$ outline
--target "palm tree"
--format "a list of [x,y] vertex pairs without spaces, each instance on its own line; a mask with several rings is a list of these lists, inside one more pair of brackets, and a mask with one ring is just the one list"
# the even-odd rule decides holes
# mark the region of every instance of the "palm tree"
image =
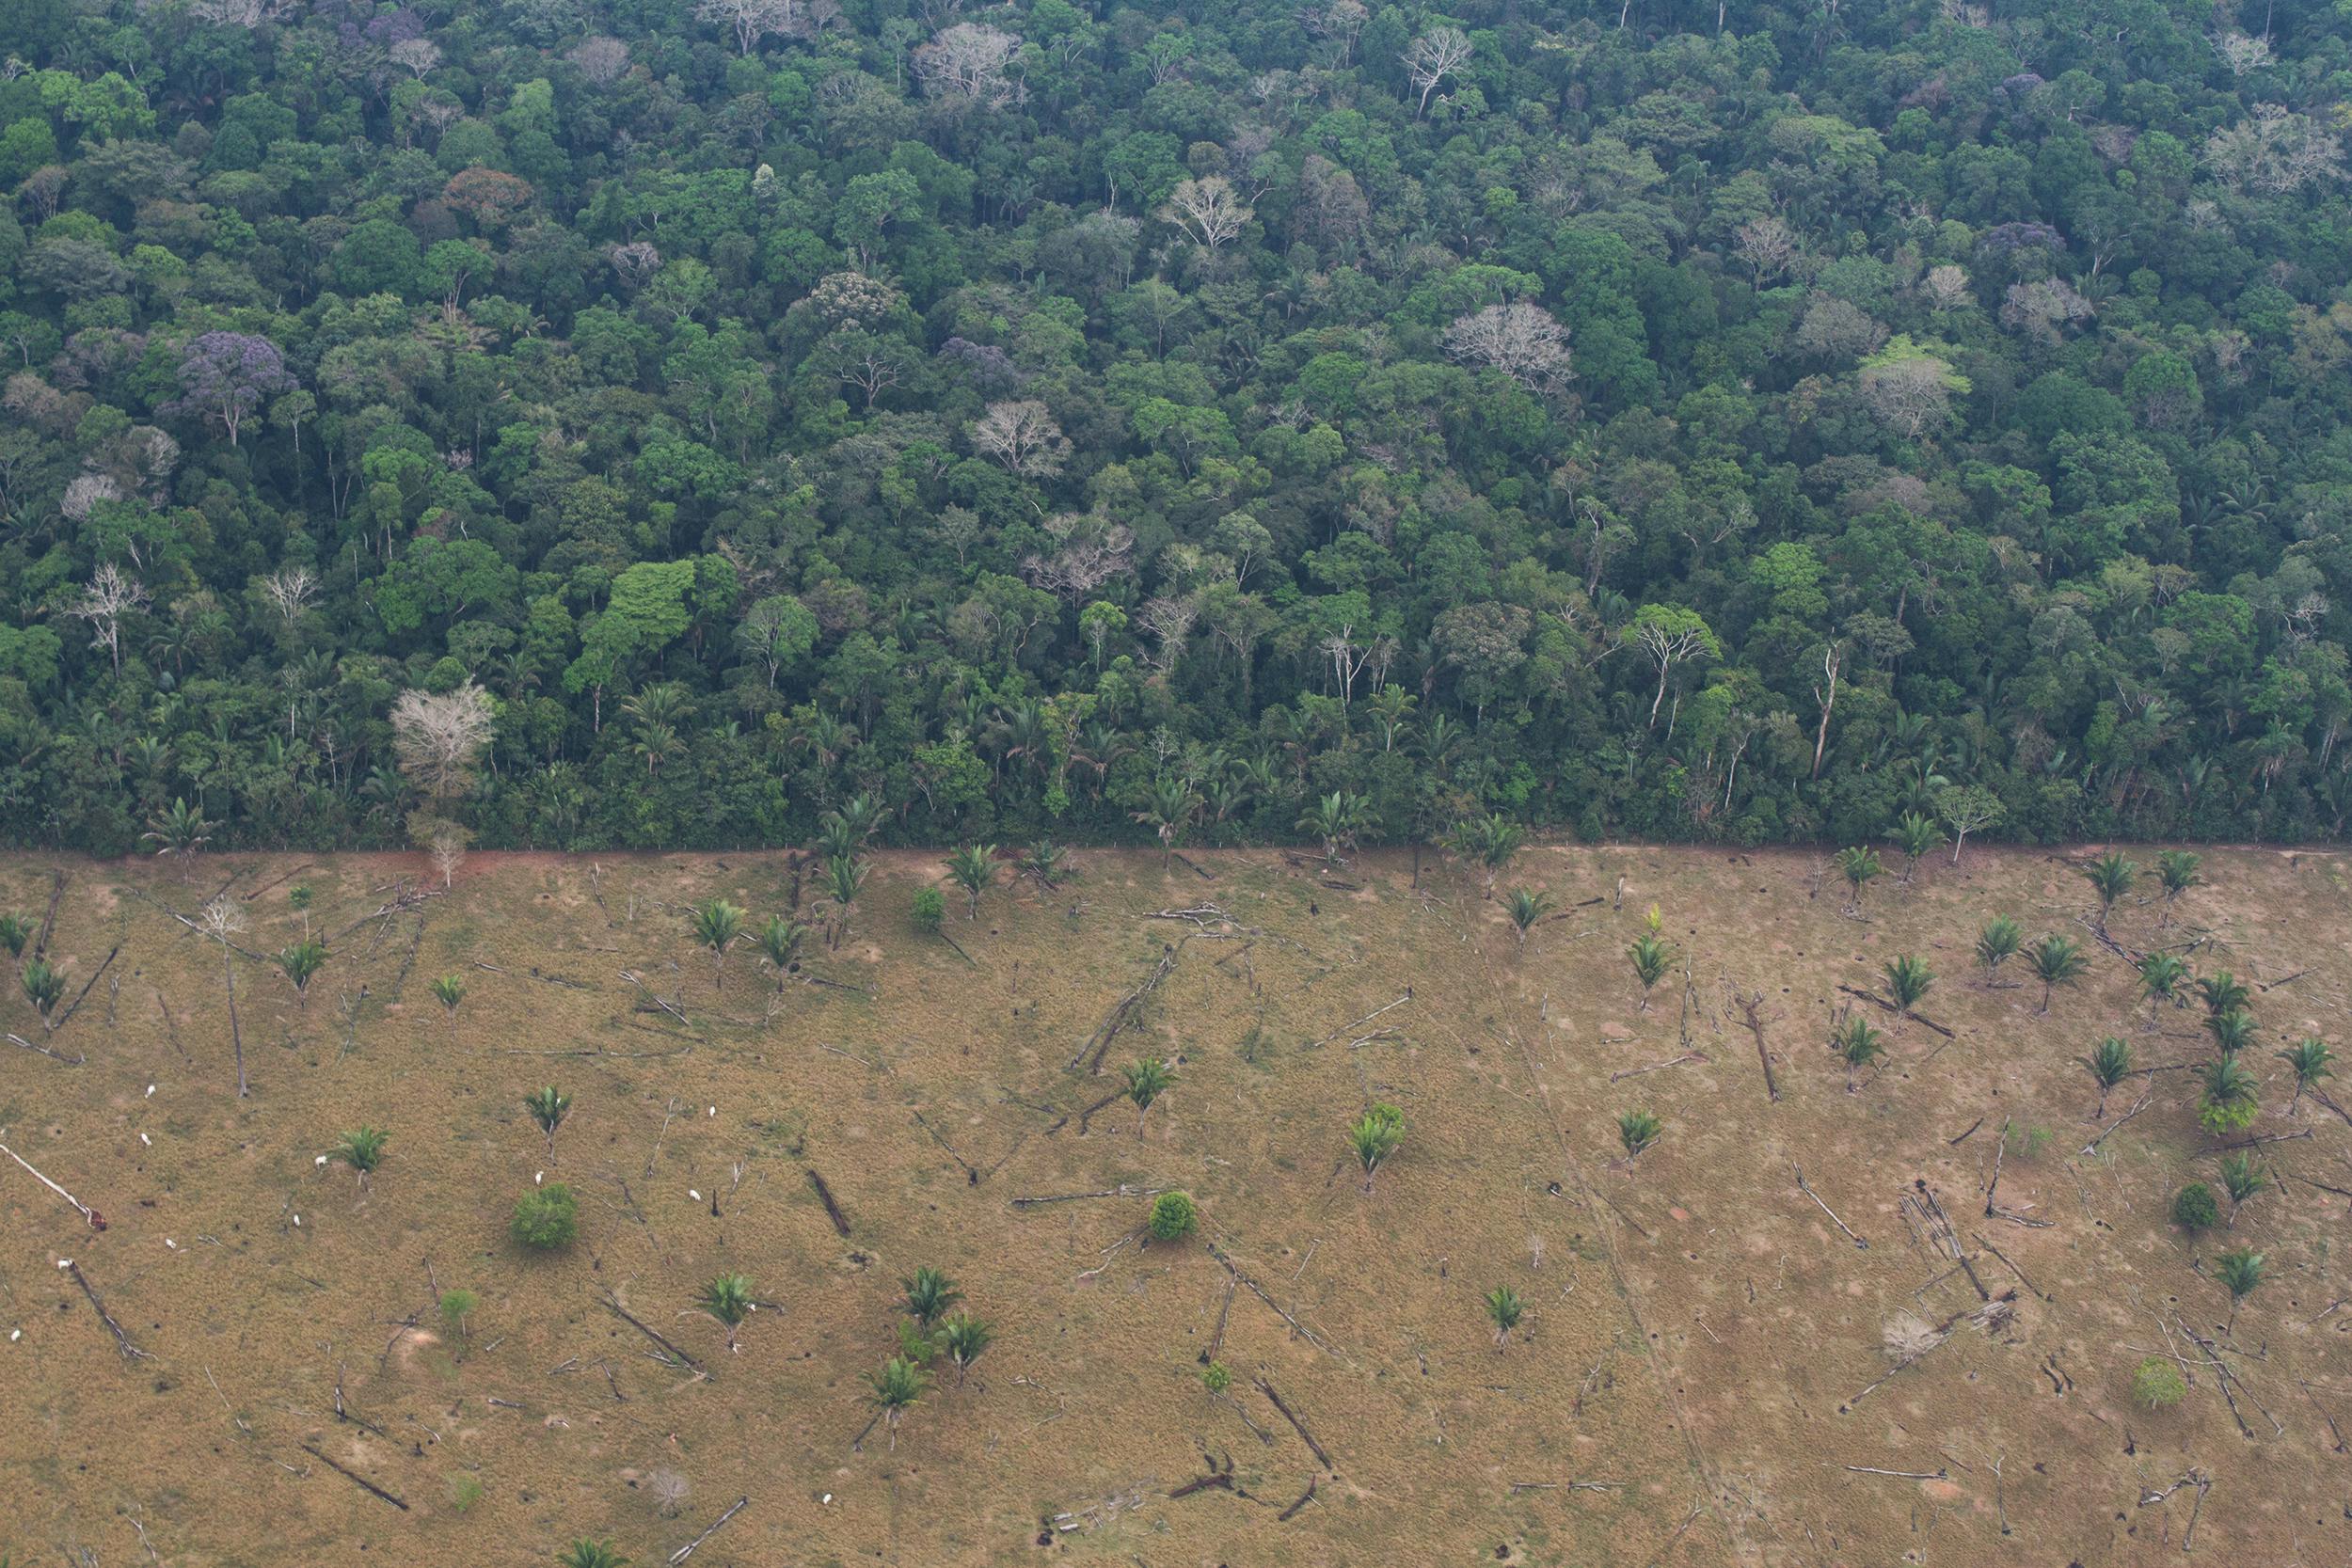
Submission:
[[2232,1304],[2230,1317],[2224,1332],[2233,1328],[2235,1311],[2240,1302],[2263,1282],[2265,1272],[2265,1255],[2248,1248],[2238,1248],[2224,1252],[2216,1258],[2216,1275],[2230,1292]]
[[548,1153],[552,1158],[555,1134],[567,1117],[572,1104],[571,1098],[551,1086],[546,1086],[524,1097],[523,1102],[535,1122],[542,1130],[546,1137]]
[[798,950],[808,934],[808,927],[781,915],[771,917],[757,931],[755,939],[764,958],[775,972],[779,995],[797,957]]
[[283,948],[278,957],[282,969],[296,990],[300,1006],[307,1011],[307,987],[326,961],[327,953],[325,942],[313,937]]
[[867,862],[850,856],[840,855],[830,858],[827,863],[828,893],[838,911],[829,940],[829,946],[836,950],[848,933],[854,903],[861,893],[868,872]]
[[691,927],[697,944],[708,948],[714,954],[714,989],[723,990],[723,963],[726,951],[741,935],[745,911],[722,897],[714,897],[690,907]]
[[66,983],[63,974],[44,959],[37,958],[27,963],[21,975],[22,987],[46,1025],[50,1025],[50,1017],[63,994]]
[[962,1386],[971,1365],[977,1361],[993,1340],[993,1331],[989,1324],[963,1312],[959,1312],[942,1322],[936,1341],[958,1370],[957,1386]]
[[385,1130],[364,1126],[343,1132],[325,1158],[330,1163],[344,1164],[356,1173],[359,1191],[368,1191],[370,1174],[380,1165],[389,1134]]
[[561,1568],[626,1568],[629,1560],[619,1554],[610,1541],[595,1541],[580,1538],[558,1555],[557,1561]]
[[2118,1037],[2106,1037],[2100,1040],[2091,1053],[2081,1059],[2099,1085],[2100,1096],[2093,1120],[2104,1117],[2104,1109],[2111,1089],[2132,1071],[2133,1054],[2129,1044]]
[[2201,857],[2192,852],[2184,850],[2166,850],[2157,856],[2157,869],[2162,883],[2164,906],[2163,922],[2169,925],[2179,895],[2204,882],[2200,873]]
[[1037,841],[1022,857],[1019,869],[1024,874],[1033,877],[1050,890],[1056,888],[1061,879],[1069,874],[1069,852],[1065,847],[1049,839]]
[[2242,1129],[2252,1122],[2259,1111],[2258,1085],[2251,1075],[2233,1056],[2224,1056],[2200,1069],[2201,1095],[2198,1114],[2201,1125],[2217,1135]]
[[1662,1125],[1658,1117],[1646,1110],[1629,1110],[1620,1114],[1616,1120],[1622,1143],[1626,1149],[1629,1165],[1657,1142],[1662,1130]]
[[431,983],[431,991],[443,1007],[453,1029],[457,1010],[467,992],[467,987],[459,975],[453,974],[438,977]]
[[1323,842],[1327,867],[1337,863],[1342,845],[1352,845],[1365,816],[1368,804],[1366,798],[1343,791],[1337,791],[1316,798],[1295,824],[1299,831],[1311,833]]
[[963,1299],[954,1281],[942,1271],[923,1265],[902,1282],[905,1309],[926,1331],[949,1309]]
[[1523,956],[1528,938],[1534,927],[1549,915],[1553,908],[1553,897],[1547,892],[1514,889],[1505,900],[1505,911],[1515,929],[1519,954]]
[[190,807],[183,798],[175,798],[171,807],[151,819],[150,829],[141,835],[143,840],[157,845],[157,856],[171,855],[178,858],[182,879],[187,879],[194,857],[208,841],[214,825],[203,817],[199,810]]
[[1503,1347],[1509,1334],[1518,1325],[1524,1314],[1524,1303],[1506,1286],[1499,1286],[1484,1298],[1486,1314],[1495,1325],[1495,1343],[1499,1354]]
[[2296,1076],[2296,1093],[2290,1106],[2290,1115],[2299,1115],[2299,1100],[2306,1091],[2316,1092],[2320,1081],[2332,1076],[2332,1053],[2329,1047],[2316,1037],[2306,1037],[2288,1049],[2276,1053],[2290,1065]]
[[1883,873],[1883,865],[1875,849],[1862,845],[1840,850],[1836,858],[1839,872],[1850,886],[1849,911],[1858,913],[1861,908],[1864,889]]
[[2267,1176],[2251,1154],[2241,1153],[2224,1156],[2219,1163],[2221,1178],[2233,1206],[2228,1227],[2233,1228],[2238,1209],[2244,1201],[2262,1191],[2268,1183]]
[[2026,949],[2026,958],[2034,976],[2045,986],[2040,1013],[2044,1017],[2048,1013],[2052,990],[2056,984],[2072,982],[2087,972],[2088,966],[2078,944],[2069,938],[2053,933]]
[[2190,977],[2190,966],[2178,956],[2163,953],[2152,953],[2143,959],[2138,968],[2141,990],[2160,1007],[2164,1002],[2179,1002],[2179,988]]
[[1922,858],[1941,846],[1944,836],[1940,829],[1930,817],[1916,811],[1904,813],[1888,835],[1906,857],[1906,863],[1901,878],[1902,883],[1907,886],[1913,882],[1917,865]]
[[2210,1015],[2245,1009],[2250,1002],[2250,990],[2226,970],[2197,980],[2197,989]]
[[1665,976],[1671,966],[1671,948],[1655,935],[1645,933],[1636,938],[1629,946],[1628,953],[1643,990],[1643,998],[1638,1010],[1645,1012],[1649,1006],[1654,987]]
[[1152,827],[1163,850],[1164,871],[1171,862],[1177,841],[1200,810],[1201,799],[1186,780],[1164,774],[1154,783],[1145,806],[1130,814],[1134,820]]
[[2002,963],[2018,952],[2022,940],[2022,928],[2016,921],[2007,916],[1997,916],[1982,927],[1976,944],[1976,955],[1984,967],[1988,982]]
[[698,1308],[726,1328],[729,1353],[739,1353],[738,1336],[740,1325],[755,1308],[752,1282],[743,1275],[725,1272],[712,1278],[694,1298]]
[[1909,1018],[1913,1006],[1931,990],[1933,979],[1932,971],[1924,960],[1910,955],[1901,955],[1887,962],[1884,967],[1884,974],[1899,1017]]
[[2203,1022],[2224,1056],[2233,1057],[2251,1041],[2256,1032],[2254,1021],[2249,1013],[2236,1008],[2226,1012],[2209,1015]]
[[1524,843],[1524,832],[1518,824],[1496,813],[1484,817],[1468,819],[1456,827],[1449,839],[1449,846],[1478,860],[1484,871],[1484,898],[1492,899],[1497,876],[1506,868]]
[[1401,1143],[1405,1123],[1401,1109],[1384,1102],[1375,1102],[1348,1128],[1348,1142],[1364,1173],[1364,1192],[1372,1193],[1377,1168],[1391,1157]]
[[894,1356],[877,1372],[867,1378],[872,1402],[877,1407],[886,1425],[891,1449],[895,1451],[896,1430],[905,1412],[918,1403],[927,1375],[919,1366],[902,1356]]
[[1174,1084],[1175,1076],[1171,1069],[1160,1060],[1141,1059],[1133,1064],[1124,1070],[1126,1096],[1136,1105],[1138,1113],[1138,1133],[1142,1131],[1145,1116],[1151,1104]]
[[966,892],[968,900],[967,920],[976,920],[981,897],[995,879],[995,846],[976,844],[962,847],[952,853],[945,863],[953,880]]
[[2104,934],[2107,917],[2115,902],[2130,891],[2137,879],[2138,866],[2120,851],[2109,851],[2084,869],[2083,874],[2091,885],[2099,901],[2096,927]]
[[1855,1093],[1854,1072],[1858,1069],[1867,1066],[1886,1053],[1882,1034],[1860,1016],[1851,1016],[1842,1022],[1833,1026],[1831,1040],[1833,1049],[1846,1064],[1846,1088],[1849,1093]]

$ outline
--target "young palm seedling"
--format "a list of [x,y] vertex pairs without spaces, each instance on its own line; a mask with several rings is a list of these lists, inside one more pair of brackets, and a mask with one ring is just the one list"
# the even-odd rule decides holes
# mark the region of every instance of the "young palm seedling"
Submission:
[[1505,900],[1505,911],[1515,930],[1519,954],[1523,956],[1531,933],[1534,927],[1551,913],[1554,906],[1553,898],[1548,892],[1513,889]]
[[551,1160],[556,1132],[567,1117],[572,1104],[571,1098],[550,1085],[543,1087],[524,1097],[523,1103],[545,1135],[548,1153]]
[[2250,990],[2227,970],[2200,979],[2196,983],[2197,990],[2209,1014],[2245,1010],[2250,1003]]
[[993,1330],[985,1322],[961,1311],[942,1322],[937,1337],[938,1345],[957,1370],[957,1386],[962,1386],[970,1368],[993,1341]]
[[1883,874],[1883,864],[1875,849],[1865,846],[1854,846],[1839,851],[1836,860],[1838,870],[1850,888],[1848,912],[1857,914],[1861,911],[1864,894],[1867,884]]
[[1524,1314],[1524,1305],[1520,1298],[1506,1286],[1498,1286],[1484,1298],[1486,1314],[1495,1326],[1495,1344],[1499,1354],[1502,1350],[1509,1334],[1520,1323]]
[[1626,1150],[1629,1167],[1645,1151],[1654,1146],[1662,1132],[1662,1124],[1656,1116],[1645,1110],[1630,1110],[1620,1114],[1616,1119],[1621,1141]]
[[610,1541],[596,1541],[582,1539],[575,1541],[556,1558],[560,1568],[627,1568],[629,1560],[619,1553]]
[[961,1302],[963,1297],[952,1279],[938,1269],[923,1266],[916,1269],[913,1275],[902,1281],[905,1309],[927,1333],[952,1307]]
[[1125,1094],[1136,1106],[1138,1114],[1138,1134],[1142,1132],[1146,1114],[1152,1103],[1173,1085],[1176,1077],[1170,1067],[1157,1060],[1141,1058],[1124,1069]]
[[430,985],[436,1000],[442,1006],[453,1031],[458,1007],[467,994],[467,987],[459,975],[452,974],[435,979]]
[[13,912],[0,913],[0,947],[5,947],[9,957],[13,958],[21,957],[26,943],[33,934],[33,928],[24,917]]
[[888,1431],[890,1448],[895,1451],[896,1431],[905,1413],[918,1403],[928,1376],[918,1364],[903,1356],[894,1356],[867,1379],[870,1397]]
[[2233,1327],[2235,1313],[2241,1301],[2261,1284],[2265,1275],[2265,1255],[2245,1247],[2220,1253],[2216,1259],[2216,1276],[2231,1293],[2231,1313],[2224,1332]]
[[690,920],[695,943],[711,951],[714,958],[714,990],[723,990],[723,967],[726,949],[741,937],[745,911],[723,898],[715,897],[691,907]]
[[1846,1065],[1846,1091],[1852,1094],[1858,1090],[1853,1077],[1857,1070],[1873,1063],[1886,1053],[1882,1035],[1860,1016],[1850,1016],[1833,1027],[1831,1041],[1833,1049]]
[[1639,1010],[1645,1012],[1649,1007],[1655,986],[1667,974],[1671,964],[1671,949],[1656,936],[1645,933],[1629,945],[1628,953],[1643,992]]
[[2228,1228],[2233,1228],[2243,1202],[2264,1190],[2268,1183],[2268,1176],[2250,1152],[2224,1155],[2219,1164],[2220,1177],[2232,1204]]
[[328,1163],[343,1164],[355,1172],[359,1192],[369,1191],[371,1174],[379,1167],[389,1137],[388,1131],[363,1126],[358,1129],[343,1132],[326,1157]]
[[952,879],[967,895],[967,920],[976,920],[982,895],[993,884],[995,876],[994,845],[967,845],[958,849],[946,859],[946,865]]
[[317,938],[307,938],[285,948],[278,956],[281,968],[297,991],[298,1005],[307,1010],[308,987],[326,962],[327,953],[325,942]]
[[2018,952],[2022,942],[2023,929],[2016,921],[2007,916],[1998,916],[1986,924],[1981,929],[1975,947],[1976,956],[1984,968],[1987,981],[1991,980],[2002,963]]
[[2129,1044],[2118,1037],[2106,1037],[2099,1041],[2090,1053],[2081,1059],[2099,1085],[2100,1095],[2093,1120],[2102,1119],[2107,1099],[2113,1088],[2132,1072],[2133,1054]]
[[2296,1072],[2296,1092],[2290,1106],[2290,1115],[2299,1115],[2299,1101],[2307,1091],[2316,1093],[2321,1081],[2332,1076],[2332,1053],[2329,1047],[2315,1037],[2306,1037],[2291,1047],[2277,1053]]
[[725,1327],[729,1353],[739,1353],[738,1338],[740,1326],[756,1308],[751,1281],[741,1274],[724,1273],[712,1278],[695,1297],[695,1307]]
[[1031,877],[1050,890],[1057,888],[1060,881],[1073,873],[1068,848],[1050,840],[1039,840],[1024,853],[1019,863],[1019,873]]
[[2200,1122],[2208,1132],[2217,1136],[2239,1131],[2251,1124],[2260,1111],[2257,1083],[2233,1056],[2225,1056],[2200,1069],[2201,1092],[2198,1113]]
[[2250,1014],[2241,1009],[2231,1010],[2209,1015],[2204,1022],[2207,1031],[2223,1055],[2233,1058],[2253,1040],[2256,1031],[2255,1023]]
[[26,965],[21,975],[22,987],[46,1025],[63,995],[66,984],[62,974],[44,959],[35,958]]
[[762,958],[774,973],[779,995],[783,991],[788,975],[797,960],[799,951],[808,934],[808,927],[781,915],[774,915],[759,927],[755,939]]
[[1923,857],[1940,847],[1945,835],[1931,818],[1918,812],[1906,812],[1898,821],[1888,836],[1905,857],[1905,864],[1900,879],[1906,887],[1913,883],[1917,866]]
[[2119,851],[2110,851],[2085,868],[2083,874],[2091,886],[2098,902],[2096,927],[2104,934],[2113,905],[2135,886],[2139,867]]
[[2138,967],[2139,987],[2159,1011],[2167,1004],[2178,1005],[2182,988],[2191,976],[2188,963],[2177,956],[2164,953],[2147,955]]
[[2157,869],[2163,891],[2163,923],[2169,925],[2177,899],[2184,894],[2203,882],[2200,870],[2201,859],[2196,853],[2184,850],[2166,850],[2157,856]]
[[836,912],[828,945],[836,950],[848,934],[855,902],[862,893],[868,873],[868,864],[864,859],[840,854],[828,860],[826,882],[828,894],[835,907]]
[[1392,1156],[1401,1143],[1405,1124],[1402,1113],[1396,1106],[1383,1102],[1376,1102],[1348,1127],[1348,1142],[1364,1173],[1364,1192],[1373,1193],[1376,1170]]
[[2077,943],[2063,935],[2050,934],[2025,951],[2032,974],[2044,987],[2040,1014],[2047,1016],[2053,989],[2057,984],[2070,984],[2087,972],[2088,964]]
[[1483,872],[1483,897],[1492,900],[1496,879],[1517,855],[1525,838],[1521,827],[1499,814],[1467,820],[1458,826],[1449,839],[1449,847],[1479,862]]
[[1924,960],[1910,955],[1901,955],[1888,961],[1884,967],[1884,973],[1890,992],[1896,1004],[1898,1017],[1908,1018],[1913,1008],[1931,989],[1934,977],[1931,970]]

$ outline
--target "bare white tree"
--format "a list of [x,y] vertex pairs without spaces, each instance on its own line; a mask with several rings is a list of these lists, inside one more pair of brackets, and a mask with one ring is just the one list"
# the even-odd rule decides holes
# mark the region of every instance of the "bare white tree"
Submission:
[[1244,232],[1253,214],[1253,209],[1240,198],[1228,179],[1214,175],[1201,179],[1186,179],[1178,183],[1156,215],[1181,228],[1212,254]]
[[437,802],[460,791],[470,782],[472,770],[491,736],[494,709],[489,694],[469,678],[454,690],[437,694],[416,689],[402,691],[391,710],[395,755],[400,768],[419,782]]
[[2053,278],[2010,284],[1999,316],[2003,325],[2025,332],[2046,344],[2061,341],[2069,326],[2090,320],[2096,312],[2092,303],[2064,280]]
[[567,57],[588,81],[598,87],[606,87],[620,79],[630,69],[631,57],[627,44],[614,37],[596,35],[584,40],[568,52]]
[[1047,520],[1043,530],[1060,546],[1053,554],[1034,553],[1023,562],[1024,570],[1038,586],[1075,604],[1106,582],[1132,570],[1133,531],[1098,515],[1063,514]]
[[290,629],[315,603],[319,588],[318,580],[308,565],[289,564],[258,580],[261,592]]
[[1469,36],[1455,28],[1439,26],[1415,39],[1401,56],[1412,84],[1420,92],[1417,119],[1425,114],[1427,103],[1440,83],[1458,70],[1469,59],[1474,49]]
[[1000,462],[1009,472],[1025,477],[1043,478],[1058,473],[1066,462],[1072,447],[1043,403],[1032,399],[992,403],[983,417],[970,427],[969,437],[975,452]]
[[442,819],[437,821],[427,839],[426,849],[435,870],[443,878],[445,891],[453,886],[454,871],[462,866],[471,833],[462,825]]
[[2225,185],[2235,191],[2252,190],[2261,195],[2282,195],[2314,182],[2339,181],[2345,177],[2344,153],[2339,135],[2311,116],[2295,113],[2280,104],[2267,103],[2256,106],[2250,117],[2235,125],[2216,129],[2202,149],[2202,161]]
[[663,261],[658,248],[649,242],[638,241],[614,245],[609,253],[610,263],[624,284],[632,288],[641,287],[659,272]]
[[1302,18],[1311,33],[1335,44],[1338,49],[1338,63],[1343,69],[1350,64],[1357,40],[1370,18],[1369,8],[1358,0],[1332,0],[1318,10],[1303,13]]
[[2234,75],[2242,76],[2253,71],[2265,68],[2272,62],[2272,50],[2267,37],[2256,38],[2238,31],[2232,30],[2215,34],[2209,41]]
[[691,1489],[687,1478],[675,1471],[664,1468],[652,1471],[646,1478],[646,1488],[663,1517],[675,1517]]
[[120,672],[119,641],[122,617],[149,604],[150,596],[142,585],[110,562],[101,563],[80,598],[72,606],[71,613],[90,623],[93,627],[92,646],[107,649],[116,673]]
[[1950,366],[1933,356],[1918,355],[1864,365],[1858,375],[1859,385],[1875,417],[1915,439],[1931,426],[1943,424],[1950,416]]
[[1140,627],[1157,642],[1156,652],[1146,654],[1146,662],[1153,670],[1164,673],[1170,670],[1186,646],[1192,626],[1198,616],[1198,606],[1189,594],[1183,597],[1157,596],[1146,601],[1136,616]]
[[1542,307],[1525,303],[1493,306],[1458,318],[1445,332],[1445,347],[1453,357],[1498,369],[1517,384],[1539,395],[1549,395],[1563,389],[1572,374],[1566,329]]
[[233,958],[236,948],[233,938],[246,929],[246,920],[241,906],[225,892],[200,907],[197,917],[199,929],[221,944],[224,965],[224,977],[237,1078],[237,1097],[248,1098],[249,1090],[242,1047],[241,1028],[235,1006]]
[[1757,287],[1765,275],[1778,277],[1787,274],[1802,253],[1801,241],[1790,226],[1778,216],[1769,215],[1740,226],[1733,253],[1751,267]]
[[110,475],[85,472],[68,483],[59,502],[59,510],[68,518],[77,522],[85,520],[97,504],[122,499],[121,487]]
[[416,38],[395,42],[387,52],[387,58],[394,64],[410,71],[415,78],[421,79],[441,63],[442,52],[429,39]]
[[1956,264],[1943,263],[1930,269],[1920,286],[1932,308],[1939,310],[1954,309],[1968,302],[1970,295],[1970,279],[1965,270]]
[[1023,44],[1019,37],[981,24],[961,23],[945,29],[913,53],[913,70],[933,95],[995,106],[1016,100],[1021,94],[1021,84],[1008,73]]
[[736,33],[741,54],[749,55],[766,36],[788,31],[793,22],[791,0],[697,0],[695,14],[703,22],[729,26]]

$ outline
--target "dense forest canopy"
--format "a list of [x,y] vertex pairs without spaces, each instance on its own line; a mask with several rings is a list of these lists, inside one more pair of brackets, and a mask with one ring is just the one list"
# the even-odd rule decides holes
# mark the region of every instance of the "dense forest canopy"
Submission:
[[2352,388],[2351,9],[2342,1],[1971,0],[1167,4],[867,0],[61,0],[0,8],[0,839],[112,851],[206,836],[215,847],[387,845],[452,822],[484,845],[580,847],[798,841],[830,810],[897,839],[1430,837],[1490,814],[1575,833],[1756,842],[1874,840],[1904,814],[2013,837],[2333,835],[2352,807]]

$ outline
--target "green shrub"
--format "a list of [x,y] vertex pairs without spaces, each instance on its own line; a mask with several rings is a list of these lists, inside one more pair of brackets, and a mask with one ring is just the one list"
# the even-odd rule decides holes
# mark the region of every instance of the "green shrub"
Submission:
[[1150,1233],[1156,1241],[1172,1242],[1183,1239],[1196,1229],[1198,1210],[1189,1196],[1182,1192],[1168,1192],[1160,1195],[1153,1203],[1149,1221]]
[[533,1251],[553,1251],[570,1245],[578,1235],[577,1199],[566,1184],[553,1183],[526,1194],[516,1204],[509,1229],[516,1243]]
[[927,887],[920,890],[913,897],[912,917],[918,929],[928,932],[935,932],[940,929],[945,914],[944,896],[938,889]]
[[2161,1409],[2178,1403],[2186,1394],[2186,1383],[2174,1362],[2163,1357],[2150,1356],[2140,1362],[2133,1375],[2133,1393],[2137,1402],[2150,1410]]
[[2219,1213],[2217,1202],[2211,1189],[2203,1182],[2191,1182],[2181,1189],[2173,1201],[2171,1214],[2174,1223],[2193,1231],[2210,1227],[2219,1221]]
[[1200,1374],[1204,1388],[1213,1396],[1222,1395],[1230,1389],[1232,1382],[1231,1372],[1222,1362],[1212,1360],[1203,1368]]

